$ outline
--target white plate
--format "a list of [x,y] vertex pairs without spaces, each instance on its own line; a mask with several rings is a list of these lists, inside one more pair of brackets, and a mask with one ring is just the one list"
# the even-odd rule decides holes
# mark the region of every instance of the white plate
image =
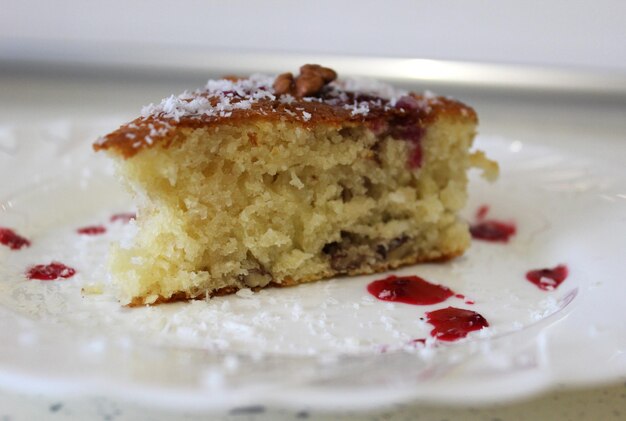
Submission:
[[[90,120],[4,127],[0,131],[0,226],[13,228],[33,241],[32,246],[15,252],[0,246],[0,384],[15,389],[56,393],[106,394],[177,408],[222,408],[259,403],[292,406],[363,408],[413,399],[451,403],[482,403],[517,398],[560,384],[574,385],[615,379],[626,374],[626,337],[624,259],[626,255],[626,173],[625,166],[570,151],[565,142],[549,147],[537,143],[499,138],[479,138],[477,145],[502,164],[501,180],[491,186],[473,175],[466,217],[470,219],[479,205],[490,204],[493,217],[515,220],[519,232],[508,245],[476,241],[465,256],[449,263],[413,266],[394,273],[417,275],[447,286],[475,301],[472,306],[457,298],[430,307],[380,302],[366,294],[365,285],[380,275],[338,279],[292,288],[267,290],[250,297],[235,296],[138,309],[121,308],[116,302],[105,271],[107,245],[133,227],[109,220],[110,214],[132,210],[130,199],[121,189],[106,159],[91,152],[90,141],[113,127],[110,123]],[[470,334],[464,342],[422,347],[406,346],[411,339],[428,336],[431,326],[420,319],[425,312],[450,305],[475,310],[490,320],[490,328]],[[544,292],[525,280],[526,270],[567,263],[571,275],[556,291]],[[77,269],[77,275],[65,281],[26,281],[23,274],[27,266],[58,260]],[[108,233],[92,237],[77,235],[77,227],[104,223]],[[102,294],[80,294],[83,287],[104,289]]]

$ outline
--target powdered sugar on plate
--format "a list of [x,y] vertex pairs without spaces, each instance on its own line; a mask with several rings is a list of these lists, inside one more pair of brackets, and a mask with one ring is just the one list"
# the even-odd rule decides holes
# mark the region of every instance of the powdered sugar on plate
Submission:
[[[110,173],[105,163],[86,149],[74,171],[81,173],[83,166],[90,169],[88,177],[81,180],[70,171],[53,183],[44,183],[17,196],[3,223],[24,231],[32,241],[32,246],[16,252],[0,249],[0,305],[34,321],[48,323],[83,332],[97,332],[113,337],[127,337],[153,344],[238,353],[287,354],[291,355],[366,354],[401,349],[422,352],[424,346],[414,340],[428,339],[425,348],[432,348],[431,327],[425,320],[426,312],[449,306],[465,308],[478,312],[489,320],[490,328],[469,334],[467,341],[518,331],[543,320],[564,307],[560,297],[566,291],[558,290],[547,294],[525,281],[523,276],[536,252],[540,254],[549,245],[541,245],[529,255],[529,248],[536,233],[545,229],[545,221],[539,212],[520,203],[503,190],[491,199],[494,210],[519,219],[521,230],[515,242],[506,246],[476,243],[463,258],[444,264],[428,264],[401,269],[396,274],[417,275],[451,288],[476,302],[470,305],[456,296],[439,305],[420,306],[383,302],[367,294],[366,285],[383,274],[328,280],[290,288],[271,288],[256,293],[244,289],[233,295],[205,300],[127,309],[119,304],[106,267],[106,256],[111,242],[128,242],[137,228],[135,222],[111,217],[133,211],[130,200]],[[25,268],[33,264],[46,263],[53,260],[61,262],[76,269],[76,276],[58,281],[27,281],[24,276]],[[76,228],[100,224],[107,229],[99,235],[79,235]],[[475,191],[473,197],[487,194],[487,190]],[[27,215],[28,224],[18,215]],[[481,183],[473,186],[486,189]]]
[[[133,223],[111,222],[111,214],[132,213],[131,201],[117,183],[107,160],[90,150],[89,140],[117,125],[117,118],[105,124],[66,122],[48,127],[44,124],[1,131],[17,141],[0,142],[0,170],[12,183],[0,184],[0,223],[32,241],[32,246],[15,251],[0,246],[0,324],[4,341],[0,351],[0,384],[56,393],[62,390],[97,395],[115,392],[120,397],[179,408],[216,408],[259,401],[293,405],[365,407],[415,399],[456,403],[494,402],[522,396],[559,384],[615,380],[623,374],[623,296],[622,267],[617,254],[623,247],[624,218],[624,170],[610,167],[610,158],[601,162],[564,151],[571,145],[569,135],[558,148],[522,139],[477,138],[478,146],[488,151],[505,169],[499,182],[491,186],[472,179],[465,218],[472,219],[481,205],[490,204],[490,217],[515,219],[519,233],[506,245],[476,242],[466,255],[445,264],[419,265],[395,273],[417,275],[461,293],[475,304],[454,297],[441,304],[477,311],[488,320],[491,327],[470,333],[466,340],[446,345],[429,336],[431,325],[420,318],[435,308],[383,302],[365,293],[365,287],[375,276],[336,279],[295,287],[169,305],[129,309],[118,305],[105,268],[109,242],[132,236]],[[527,269],[553,266],[557,261],[569,264],[571,276],[554,291],[543,291],[523,278]],[[26,281],[23,268],[54,259],[76,269],[76,276],[58,281]],[[77,228],[104,224],[106,235],[77,236]]]

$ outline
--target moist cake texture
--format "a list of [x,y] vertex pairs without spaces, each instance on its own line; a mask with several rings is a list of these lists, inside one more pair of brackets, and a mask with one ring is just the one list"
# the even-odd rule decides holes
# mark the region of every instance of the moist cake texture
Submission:
[[452,99],[397,90],[378,82],[336,79],[335,71],[316,65],[304,65],[296,77],[289,73],[276,76],[257,75],[209,81],[205,88],[164,99],[160,104],[145,107],[140,117],[98,140],[93,148],[106,151],[118,163],[118,172],[135,194],[139,211],[134,235],[111,249],[110,270],[122,304],[139,305],[233,293],[240,289],[292,285],[336,276],[372,273],[419,262],[446,260],[462,254],[471,242],[467,224],[456,216],[466,201],[467,169],[479,165],[491,179],[497,174],[497,166],[480,152],[470,152],[478,121],[473,109]]

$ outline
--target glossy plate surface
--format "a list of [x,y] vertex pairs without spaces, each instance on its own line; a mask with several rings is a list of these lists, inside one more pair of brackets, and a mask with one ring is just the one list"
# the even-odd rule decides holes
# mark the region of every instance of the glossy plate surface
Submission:
[[[574,385],[610,381],[626,374],[626,322],[623,313],[626,285],[624,278],[626,247],[626,169],[611,154],[611,144],[597,138],[589,155],[569,146],[566,139],[552,139],[549,146],[532,139],[479,136],[476,145],[501,163],[502,174],[499,182],[490,185],[472,173],[469,203],[463,216],[471,221],[478,206],[488,204],[493,218],[515,221],[519,231],[509,244],[475,242],[465,256],[452,262],[407,267],[394,274],[414,274],[448,287],[474,301],[473,305],[454,297],[439,305],[419,306],[381,302],[368,295],[365,285],[381,276],[345,278],[285,289],[270,289],[251,296],[238,295],[194,302],[135,309],[120,308],[106,274],[106,255],[109,242],[118,240],[133,225],[109,220],[112,214],[133,211],[131,200],[120,187],[106,158],[91,153],[90,141],[116,126],[110,121],[76,119],[1,127],[0,137],[0,226],[10,227],[32,240],[32,246],[15,251],[0,245],[0,381],[5,387],[60,393],[106,394],[179,408],[218,408],[257,403],[298,406],[362,408],[412,399],[453,403],[480,403],[516,398],[564,383]],[[424,347],[409,345],[412,339],[428,337],[431,326],[422,320],[425,312],[451,305],[480,312],[491,323],[489,329],[473,333],[463,342]],[[563,263],[569,265],[570,277],[555,291],[542,291],[524,279],[525,271]],[[76,276],[62,281],[27,281],[23,275],[27,267],[55,260],[76,268]],[[107,232],[98,236],[78,235],[77,228],[101,223]],[[607,159],[597,155],[604,147]]]

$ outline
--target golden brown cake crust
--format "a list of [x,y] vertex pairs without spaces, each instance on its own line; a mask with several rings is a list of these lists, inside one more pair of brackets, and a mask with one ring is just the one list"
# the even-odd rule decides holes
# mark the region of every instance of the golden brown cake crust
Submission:
[[[380,262],[370,266],[363,266],[338,276],[352,276],[373,274],[395,269],[399,267],[422,263],[446,262],[462,255],[465,250],[457,250],[457,251],[431,258],[422,255],[410,256],[400,260]],[[160,296],[153,302],[150,305],[162,304],[199,299],[205,299],[220,296],[225,296],[234,294],[240,289],[234,286],[228,286],[214,291],[209,294],[203,293],[193,296],[183,292],[174,294],[168,298]],[[269,284],[261,288],[252,288],[255,292],[270,287],[290,287],[305,283],[317,281],[330,278],[339,274],[334,273],[330,273],[324,277],[317,276],[310,279],[298,279],[286,278],[279,281],[273,281]],[[128,307],[138,307],[146,305],[144,302],[144,297],[137,297],[127,304]]]
[[[340,127],[351,127],[363,124],[378,132],[402,119],[411,118],[411,123],[424,127],[436,118],[444,116],[458,117],[477,122],[477,115],[473,109],[455,100],[430,94],[419,94],[400,91],[382,93],[380,89],[368,89],[350,80],[327,83],[315,93],[304,97],[293,96],[280,87],[278,91],[274,87],[284,74],[278,78],[257,76],[246,79],[227,78],[215,82],[204,89],[164,99],[159,105],[146,107],[140,117],[102,138],[93,145],[95,150],[108,150],[125,158],[130,158],[144,149],[156,146],[167,147],[185,138],[177,135],[180,129],[216,127],[225,123],[234,125],[259,121],[283,121],[298,124],[305,128],[321,125]],[[302,90],[305,94],[311,91]]]

